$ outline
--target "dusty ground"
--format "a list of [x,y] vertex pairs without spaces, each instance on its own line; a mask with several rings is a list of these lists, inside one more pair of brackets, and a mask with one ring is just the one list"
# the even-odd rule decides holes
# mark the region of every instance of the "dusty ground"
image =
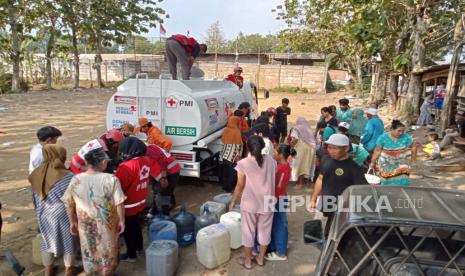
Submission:
[[[31,199],[31,193],[27,179],[29,152],[31,146],[37,143],[35,133],[38,128],[45,125],[53,125],[61,129],[64,134],[58,142],[68,149],[68,160],[81,145],[104,132],[104,127],[106,104],[114,90],[103,90],[87,89],[80,91],[50,91],[0,96],[0,107],[7,107],[7,110],[0,111],[0,201],[3,205],[2,213],[4,221],[0,251],[12,251],[26,269],[26,274],[40,275],[41,267],[31,264],[31,240],[38,233]],[[289,215],[290,244],[289,261],[269,263],[261,269],[257,267],[251,271],[244,271],[235,261],[241,250],[232,251],[232,257],[230,262],[214,270],[207,270],[197,262],[195,245],[182,249],[181,254],[178,275],[307,275],[312,273],[319,251],[302,243],[302,228],[303,222],[313,217],[303,207],[296,212]],[[288,97],[292,108],[291,123],[299,116],[304,116],[314,125],[319,116],[320,107],[331,104],[335,104],[342,95],[337,93],[327,95],[289,94],[272,94],[270,99],[261,101],[261,110],[271,106],[278,106],[282,97]],[[193,181],[182,180],[176,192],[178,202],[186,204],[191,212],[196,213],[202,203],[222,191],[216,183],[201,183]],[[413,176],[415,185],[465,189],[464,173],[451,173],[435,174],[433,178],[423,175],[431,175],[422,169],[422,174]],[[145,258],[140,258],[137,264],[121,264],[118,271],[123,275],[143,275],[145,271]],[[0,258],[0,275],[12,275],[6,262]],[[301,190],[294,190],[291,183],[289,193],[310,195],[311,187]],[[361,100],[355,100],[352,105],[362,104]]]

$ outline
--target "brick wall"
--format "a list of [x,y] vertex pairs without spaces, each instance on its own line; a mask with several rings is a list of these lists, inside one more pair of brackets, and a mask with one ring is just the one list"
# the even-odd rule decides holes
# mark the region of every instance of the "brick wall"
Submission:
[[[243,77],[247,80],[254,82],[259,88],[265,88],[269,89],[286,86],[300,87],[318,91],[323,90],[326,73],[325,67],[321,66],[285,65],[273,64],[260,65],[249,63],[239,64],[243,69]],[[162,55],[144,55],[116,54],[106,54],[101,56],[103,60],[102,67],[102,77],[104,81],[119,81],[132,76],[139,72],[150,73],[150,76],[157,77],[160,73],[168,73],[168,67]],[[210,61],[199,61],[195,64],[205,72],[205,79],[223,78],[232,72],[235,64],[230,62],[215,63]],[[80,62],[80,79],[87,80],[96,78],[96,72],[93,68],[94,59],[94,55],[91,54],[87,55],[81,55]],[[339,79],[344,80],[346,71],[338,70],[329,70],[329,76],[331,80]],[[67,66],[71,77],[73,72],[72,61]]]

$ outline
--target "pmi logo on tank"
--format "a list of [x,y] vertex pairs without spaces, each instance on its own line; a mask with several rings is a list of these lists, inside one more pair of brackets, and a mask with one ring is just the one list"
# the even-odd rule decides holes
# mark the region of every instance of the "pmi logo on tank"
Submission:
[[194,105],[194,104],[193,100],[180,100],[174,97],[170,97],[165,100],[167,109],[168,108],[172,108],[174,109],[180,107],[193,107]]

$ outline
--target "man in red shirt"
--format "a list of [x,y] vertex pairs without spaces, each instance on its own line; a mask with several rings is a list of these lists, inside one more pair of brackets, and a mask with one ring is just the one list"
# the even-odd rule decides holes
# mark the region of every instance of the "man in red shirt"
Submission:
[[190,71],[193,64],[196,58],[201,54],[207,52],[207,46],[204,44],[199,44],[194,38],[185,36],[180,34],[176,34],[167,39],[166,46],[166,56],[170,72],[174,80],[178,79],[177,78],[177,63],[179,62],[181,66],[182,80],[190,80]]
[[241,75],[243,70],[242,67],[237,66],[234,68],[234,72],[233,74],[229,74],[225,79],[234,83],[241,89],[242,89],[244,80],[242,76]]
[[176,204],[174,193],[175,188],[179,179],[180,175],[181,166],[171,154],[162,148],[156,145],[148,145],[146,156],[152,161],[159,165],[161,172],[161,177],[158,179],[150,178],[150,183],[153,189],[154,196],[153,205],[150,212],[151,216],[161,213],[168,216],[170,211]]
[[126,197],[125,203],[125,231],[123,234],[127,249],[127,253],[121,257],[121,261],[132,262],[136,262],[137,251],[143,251],[143,243],[142,230],[137,216],[144,210],[150,176],[159,180],[161,177],[161,170],[157,163],[150,160],[145,156],[147,149],[146,145],[142,141],[135,137],[128,137],[121,142],[119,146],[121,157],[123,161],[119,166],[115,174],[120,181],[122,189]]

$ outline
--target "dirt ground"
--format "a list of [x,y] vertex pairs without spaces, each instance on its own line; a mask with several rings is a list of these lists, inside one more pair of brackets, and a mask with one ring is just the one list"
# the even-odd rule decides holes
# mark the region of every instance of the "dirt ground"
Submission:
[[[41,275],[42,268],[31,263],[31,241],[37,233],[37,226],[33,209],[30,186],[27,180],[30,148],[37,142],[35,133],[40,126],[51,125],[58,127],[64,134],[58,142],[68,149],[68,161],[76,151],[87,141],[105,132],[105,119],[106,105],[114,90],[85,89],[64,91],[57,90],[0,96],[0,201],[3,205],[2,215],[4,220],[0,248],[0,252],[12,251],[26,269],[26,275]],[[250,271],[246,271],[236,263],[236,259],[242,250],[233,251],[229,262],[214,270],[207,270],[197,261],[195,245],[181,249],[178,275],[308,275],[312,273],[319,254],[316,248],[303,244],[302,231],[303,223],[315,216],[302,208],[298,208],[297,212],[289,214],[290,243],[288,261],[268,263],[263,267],[257,267]],[[269,99],[260,101],[260,109],[279,105],[282,97],[289,97],[292,111],[289,121],[293,122],[299,116],[306,117],[314,126],[320,114],[320,107],[337,103],[337,99],[342,97],[343,93],[334,93],[326,95],[316,94],[293,94],[275,93]],[[185,203],[192,213],[197,213],[201,204],[222,191],[218,183],[206,183],[182,179],[176,191],[177,203]],[[435,173],[433,177],[422,167],[420,173],[412,176],[414,185],[465,189],[464,173]],[[141,256],[135,264],[121,263],[118,269],[119,275],[143,275],[145,271],[145,258]],[[13,275],[5,261],[0,258],[0,275]],[[291,183],[289,193],[311,195],[311,185],[302,190],[296,190]],[[362,105],[362,100],[353,100],[351,106]],[[61,260],[55,262],[61,265]],[[1,107],[8,108],[3,111]],[[59,273],[63,273],[62,268]]]

